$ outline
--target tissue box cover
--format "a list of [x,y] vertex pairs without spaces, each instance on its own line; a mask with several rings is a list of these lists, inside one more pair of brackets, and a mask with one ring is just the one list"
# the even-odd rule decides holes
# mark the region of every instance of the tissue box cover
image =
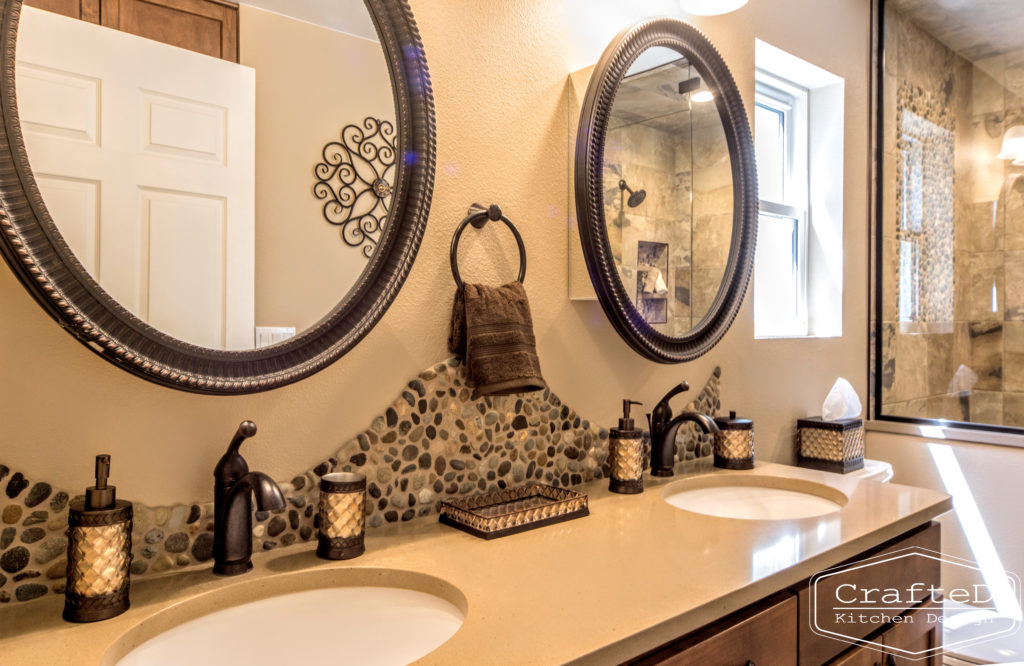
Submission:
[[846,473],[863,468],[864,448],[864,432],[862,419],[854,418],[828,421],[818,417],[797,420],[797,461],[800,466],[834,472]]

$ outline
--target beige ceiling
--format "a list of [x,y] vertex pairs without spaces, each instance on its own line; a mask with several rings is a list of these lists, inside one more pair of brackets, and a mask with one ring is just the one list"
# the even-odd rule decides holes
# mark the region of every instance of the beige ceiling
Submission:
[[1024,51],[1024,0],[888,0],[891,5],[922,28],[968,60],[974,62]]
[[317,25],[362,37],[378,42],[376,30],[363,0],[240,0],[242,4],[250,5]]

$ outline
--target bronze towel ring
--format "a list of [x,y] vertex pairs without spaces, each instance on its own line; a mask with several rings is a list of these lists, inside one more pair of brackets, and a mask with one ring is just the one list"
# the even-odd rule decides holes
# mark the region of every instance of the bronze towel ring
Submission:
[[502,221],[512,231],[518,246],[520,257],[520,268],[517,281],[523,283],[526,270],[526,254],[523,240],[518,230],[508,218],[503,215],[499,206],[495,204],[486,209],[475,203],[469,210],[467,217],[460,223],[453,236],[451,245],[450,258],[452,273],[456,283],[460,289],[463,285],[457,263],[457,255],[458,243],[462,233],[467,225],[471,224],[477,229],[482,229],[490,221]]

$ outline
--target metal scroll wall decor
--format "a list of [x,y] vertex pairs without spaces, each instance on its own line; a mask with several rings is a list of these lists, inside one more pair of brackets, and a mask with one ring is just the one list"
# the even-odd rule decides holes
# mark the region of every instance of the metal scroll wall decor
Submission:
[[368,258],[372,256],[377,244],[377,237],[386,220],[391,201],[396,154],[394,125],[388,121],[367,116],[360,126],[354,124],[346,126],[341,132],[340,140],[327,143],[322,151],[323,159],[313,170],[317,180],[313,188],[314,197],[325,201],[322,214],[328,223],[340,227],[339,235],[347,245],[361,249],[362,254]]

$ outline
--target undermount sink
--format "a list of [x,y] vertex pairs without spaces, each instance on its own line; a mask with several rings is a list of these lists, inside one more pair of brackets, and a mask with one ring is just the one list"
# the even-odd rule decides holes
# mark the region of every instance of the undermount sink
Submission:
[[[214,600],[206,600],[200,612],[210,606],[221,609],[175,624],[152,637],[127,635],[122,647],[139,644],[118,660],[106,660],[119,666],[157,666],[176,664],[195,666],[232,664],[335,663],[409,664],[438,648],[458,631],[466,615],[455,603],[434,594],[407,587],[388,587],[388,570],[361,570],[368,573],[363,578],[364,585],[356,581],[334,586],[277,594],[225,608]],[[450,589],[449,597],[462,597],[443,581],[404,572],[392,572],[401,576],[433,580]],[[266,579],[254,582],[259,594],[265,594]],[[187,615],[187,602],[176,609],[183,620]],[[414,587],[436,587],[414,579]]]
[[849,500],[842,492],[827,485],[791,478],[761,475],[728,474],[720,476],[712,475],[683,480],[667,486],[662,495],[666,502],[683,510],[716,517],[752,520],[788,520],[821,516],[839,511]]

